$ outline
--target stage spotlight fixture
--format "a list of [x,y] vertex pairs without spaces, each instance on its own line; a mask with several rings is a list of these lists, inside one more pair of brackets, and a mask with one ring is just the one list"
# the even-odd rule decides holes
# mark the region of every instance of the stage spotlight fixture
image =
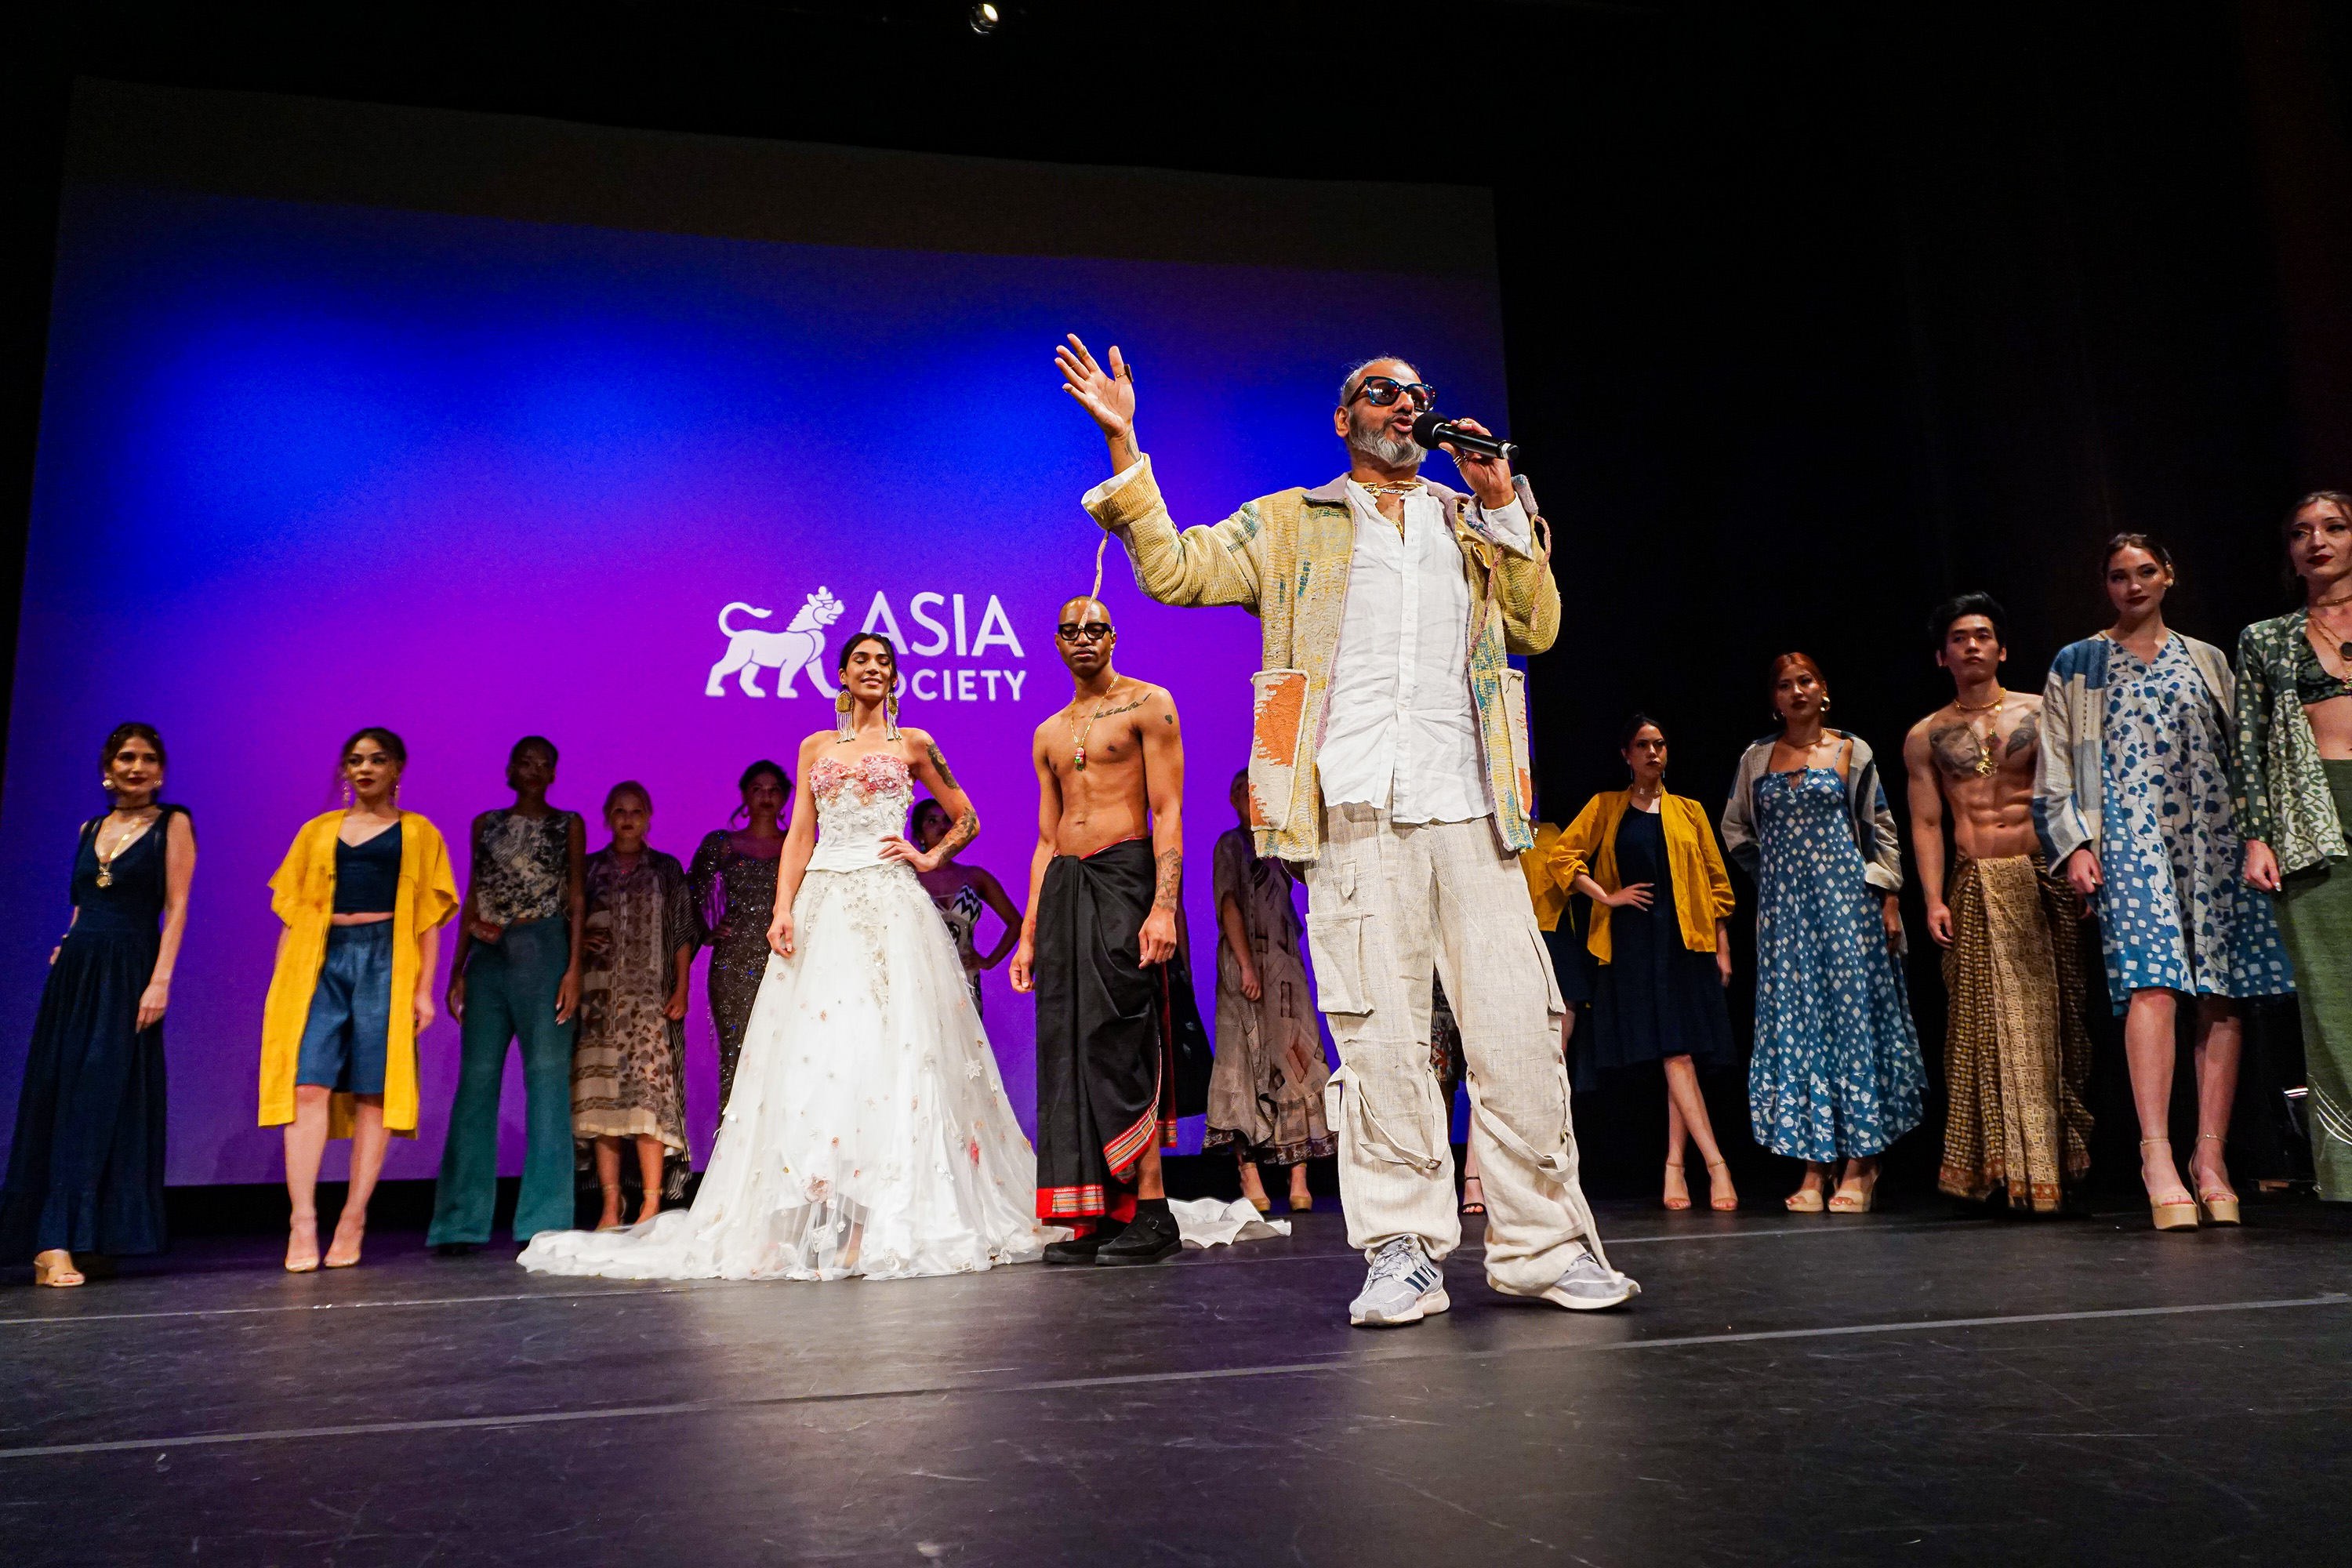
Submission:
[[981,0],[971,6],[969,16],[970,26],[976,34],[986,36],[992,34],[1003,21],[1003,14],[998,5],[986,0]]

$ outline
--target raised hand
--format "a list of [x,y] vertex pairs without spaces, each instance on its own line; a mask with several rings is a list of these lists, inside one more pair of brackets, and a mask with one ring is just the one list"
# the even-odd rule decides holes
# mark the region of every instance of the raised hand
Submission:
[[1109,349],[1109,367],[1107,373],[1079,338],[1069,333],[1066,346],[1058,346],[1055,352],[1056,365],[1064,379],[1064,390],[1085,407],[1114,447],[1131,440],[1136,403],[1133,377],[1116,344]]

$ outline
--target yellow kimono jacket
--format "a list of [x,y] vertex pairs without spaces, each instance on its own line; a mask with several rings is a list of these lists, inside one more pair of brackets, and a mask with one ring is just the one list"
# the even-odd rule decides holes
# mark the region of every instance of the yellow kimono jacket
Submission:
[[[1715,922],[1729,917],[1735,907],[1734,895],[1714,831],[1702,805],[1689,798],[1668,794],[1661,797],[1661,822],[1674,881],[1678,930],[1688,951],[1716,952]],[[1583,872],[1612,892],[1621,889],[1614,848],[1617,828],[1629,805],[1629,791],[1598,793],[1564,831],[1549,854],[1549,869],[1559,887],[1570,889],[1577,874]],[[1601,963],[1612,962],[1611,909],[1594,901],[1586,947]]]
[[[299,1047],[325,952],[335,889],[335,850],[344,813],[336,809],[312,819],[299,830],[271,883],[273,910],[288,927],[265,1003],[259,1082],[259,1125],[283,1125],[293,1121]],[[415,993],[419,965],[419,938],[450,920],[459,902],[443,836],[427,818],[412,811],[400,814],[403,837],[394,921],[392,991],[384,1101],[385,1127],[394,1135],[415,1138],[418,1121],[418,1074],[412,1008],[403,1003]],[[341,1139],[352,1134],[353,1097],[339,1092],[331,1101],[330,1136]]]

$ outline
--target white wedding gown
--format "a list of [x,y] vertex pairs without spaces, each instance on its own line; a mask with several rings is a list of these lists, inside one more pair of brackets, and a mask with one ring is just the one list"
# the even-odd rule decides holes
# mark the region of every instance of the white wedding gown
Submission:
[[625,1279],[889,1279],[970,1272],[1037,1258],[1045,1243],[1067,1233],[1034,1221],[1034,1151],[1017,1125],[951,937],[911,867],[877,858],[883,837],[902,834],[913,791],[906,763],[896,756],[872,752],[849,764],[825,757],[810,773],[823,833],[793,902],[795,953],[771,957],[745,1034],[730,1101],[694,1205],[622,1230],[545,1232],[530,1240],[520,1261],[537,1271]]

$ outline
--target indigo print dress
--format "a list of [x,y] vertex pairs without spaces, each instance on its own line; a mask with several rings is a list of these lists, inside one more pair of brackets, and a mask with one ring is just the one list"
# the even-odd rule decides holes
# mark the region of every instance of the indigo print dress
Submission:
[[2118,1016],[2127,1009],[2131,992],[2152,988],[2236,998],[2291,993],[2291,969],[2268,898],[2256,895],[2242,880],[2242,842],[2233,820],[2226,719],[2179,637],[2168,634],[2150,664],[2111,640],[2102,735],[2105,768],[2098,910],[2111,1004]]
[[1924,1068],[1902,975],[1887,943],[1881,910],[1883,894],[1866,882],[1845,785],[1834,770],[1813,766],[1798,773],[1767,773],[1757,785],[1759,864],[1756,1028],[1749,1084],[1752,1130],[1757,1142],[1778,1153],[1818,1163],[1877,1154],[1920,1121]]

